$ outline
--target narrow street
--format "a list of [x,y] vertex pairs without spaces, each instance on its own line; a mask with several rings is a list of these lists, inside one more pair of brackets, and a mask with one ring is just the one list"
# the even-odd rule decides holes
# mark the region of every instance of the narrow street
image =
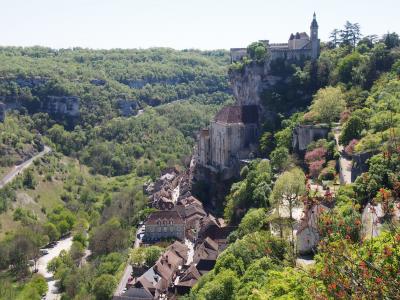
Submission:
[[38,273],[45,277],[48,284],[48,291],[45,297],[46,300],[56,300],[60,299],[60,293],[59,295],[56,285],[56,281],[53,277],[53,273],[52,273],[47,270],[47,266],[49,262],[60,254],[62,250],[68,251],[71,247],[72,243],[72,237],[68,237],[68,238],[60,240],[57,243],[54,248],[45,248],[49,253],[39,258],[37,265]]
[[351,176],[352,160],[348,159],[343,156],[344,149],[343,145],[339,145],[340,128],[336,127],[335,129],[334,127],[334,135],[340,156],[339,161],[340,182],[343,184],[350,184],[351,182]]
[[34,161],[39,158],[50,152],[51,152],[51,148],[47,147],[49,146],[44,146],[44,150],[39,153],[21,164],[16,166],[7,174],[0,180],[0,188],[2,188],[9,183],[24,170],[28,168],[33,162]]
[[[131,264],[128,262],[123,274],[114,293],[114,296],[118,296],[122,294],[123,293],[129,278],[130,277],[133,270]],[[144,226],[142,225],[137,229],[134,244],[134,248],[139,248],[142,242],[141,238],[143,237],[144,230]]]

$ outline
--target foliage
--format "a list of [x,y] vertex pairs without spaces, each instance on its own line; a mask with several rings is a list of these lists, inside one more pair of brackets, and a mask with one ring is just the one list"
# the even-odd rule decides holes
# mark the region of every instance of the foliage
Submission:
[[147,247],[141,247],[131,250],[130,255],[130,263],[136,266],[140,266],[140,267],[144,266],[149,267],[153,266],[154,264],[163,252],[164,250],[163,248],[156,246],[151,246]]
[[257,160],[252,162],[248,166],[249,170],[246,176],[243,180],[232,185],[230,193],[226,196],[226,204],[224,214],[226,220],[232,223],[238,222],[241,218],[243,212],[239,213],[239,209],[249,209],[253,207],[258,208],[265,208],[270,205],[268,199],[271,192],[271,182],[272,172],[268,160]]
[[311,106],[311,110],[314,114],[315,121],[329,124],[339,120],[341,112],[345,109],[345,104],[344,96],[342,90],[338,87],[327,87],[318,91],[314,97],[313,102]]
[[113,276],[107,274],[103,274],[95,280],[93,286],[93,290],[97,300],[109,300],[112,296],[115,288],[117,284],[117,282]]
[[111,219],[110,221],[95,228],[90,236],[89,241],[89,247],[95,255],[108,254],[116,251],[125,249],[127,247],[128,239],[128,234],[127,230],[123,229],[119,221],[115,219]]

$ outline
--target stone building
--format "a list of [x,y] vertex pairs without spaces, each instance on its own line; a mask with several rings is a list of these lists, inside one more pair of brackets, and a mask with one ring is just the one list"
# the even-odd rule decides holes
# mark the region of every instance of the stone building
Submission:
[[299,125],[294,128],[292,136],[292,147],[294,151],[298,152],[302,152],[306,151],[309,144],[320,139],[326,139],[331,129],[330,129],[329,125],[325,124],[320,124],[316,125]]
[[247,105],[243,106],[235,105],[225,107],[219,112],[211,123],[208,129],[204,129],[200,132],[198,142],[198,163],[203,166],[211,169],[214,171],[222,171],[226,173],[238,167],[239,160],[248,158],[252,152],[256,150],[256,145],[258,137],[258,107],[255,105]]
[[162,239],[170,238],[174,238],[182,240],[185,238],[185,221],[183,217],[179,214],[177,210],[173,209],[174,210],[168,210],[153,212],[144,223],[145,228],[144,241],[154,241]]
[[[316,18],[316,14],[314,13],[312,22],[310,28],[310,36],[305,32],[291,34],[287,43],[280,43],[270,44],[268,40],[262,40],[269,52],[271,60],[279,58],[288,59],[293,59],[310,58],[314,60],[318,58],[320,50],[320,41],[318,37],[318,24]],[[247,48],[231,48],[231,62],[240,61],[243,57],[247,55]]]

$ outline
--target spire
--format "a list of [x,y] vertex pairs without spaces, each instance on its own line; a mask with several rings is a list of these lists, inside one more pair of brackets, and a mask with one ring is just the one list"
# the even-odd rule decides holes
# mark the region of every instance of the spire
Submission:
[[318,28],[318,24],[316,18],[316,13],[314,12],[313,16],[313,20],[311,24],[311,28]]

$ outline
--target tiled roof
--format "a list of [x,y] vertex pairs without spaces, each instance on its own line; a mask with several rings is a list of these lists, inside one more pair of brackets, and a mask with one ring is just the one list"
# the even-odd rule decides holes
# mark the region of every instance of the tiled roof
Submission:
[[231,105],[223,108],[218,112],[214,120],[217,122],[228,123],[226,124],[233,123],[258,123],[258,109],[256,105],[249,105],[243,106]]
[[186,261],[188,257],[188,253],[189,249],[186,245],[178,241],[176,241],[166,249],[171,250],[172,250],[176,252],[177,255],[181,257],[184,261]]
[[128,289],[126,293],[122,294],[123,295],[113,297],[113,300],[148,300],[153,299],[153,295],[147,290],[143,288],[137,288],[131,287],[133,288]]
[[167,210],[154,212],[150,214],[148,218],[144,224],[147,225],[156,225],[159,220],[162,222],[164,220],[168,221],[171,220],[176,224],[183,224],[185,223],[183,219],[179,213],[174,209],[170,210]]

